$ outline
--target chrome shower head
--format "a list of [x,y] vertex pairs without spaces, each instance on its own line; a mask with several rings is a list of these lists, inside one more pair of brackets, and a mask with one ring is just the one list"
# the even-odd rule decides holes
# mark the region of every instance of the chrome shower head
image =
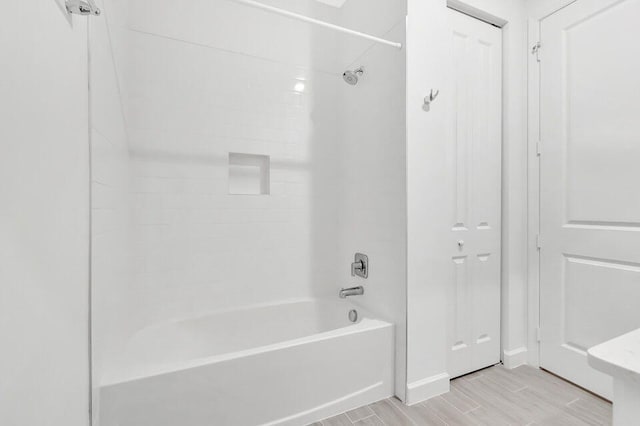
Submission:
[[352,70],[348,70],[343,73],[343,80],[350,85],[356,85],[358,82],[359,77],[363,75],[364,71],[364,67],[360,67],[355,70],[351,71]]

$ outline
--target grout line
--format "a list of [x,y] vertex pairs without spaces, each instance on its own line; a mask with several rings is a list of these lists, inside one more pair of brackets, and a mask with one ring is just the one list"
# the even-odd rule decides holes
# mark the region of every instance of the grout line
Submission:
[[[466,410],[468,411],[463,411],[455,405],[452,403],[451,403],[441,396],[442,400],[448,403],[458,412],[464,415],[465,415],[473,410],[474,409]],[[475,400],[474,402],[479,405]],[[476,407],[473,409],[478,408],[480,407]]]
[[566,406],[568,407],[572,404],[580,400],[580,398],[578,397],[573,400],[567,403]]
[[[441,420],[444,424],[448,426],[449,424],[446,420],[439,415],[435,410],[433,410],[426,405],[426,401],[421,403],[423,407],[427,409],[437,418]],[[433,399],[438,398],[440,398],[444,400],[446,403],[446,400],[445,400],[439,396],[438,396]]]
[[[371,407],[372,404],[364,405],[348,411],[344,413],[345,415],[352,424],[354,424],[359,421],[370,417],[374,416],[375,414]],[[348,412],[361,409],[363,409],[368,407],[371,412],[371,414],[366,415],[363,417],[355,419],[352,419]]]
[[478,406],[471,409],[464,413],[466,415],[472,412],[481,408],[483,407],[481,405],[476,402],[476,404],[478,404]]
[[436,397],[439,398],[447,404],[453,408],[457,411],[462,413],[461,410],[457,409],[457,407],[449,402],[444,398],[441,396]]
[[[412,418],[402,409],[397,405],[398,403],[393,402],[394,397],[391,397],[389,402],[391,406],[401,413],[404,417],[408,419],[411,424],[417,424],[415,420]],[[402,401],[399,401],[400,404],[403,404]]]
[[377,413],[376,415],[375,412],[373,416],[368,416],[371,417],[375,416],[382,424],[386,426],[386,424],[378,415],[377,417]]
[[348,416],[347,416],[353,425],[354,424],[358,422],[372,417],[376,417],[376,415],[375,413],[368,416],[362,418],[356,421],[352,421],[350,417]]
[[[445,399],[440,396],[439,396],[444,402],[448,404],[455,409],[471,422],[473,422],[473,424],[478,424],[470,418],[469,418],[468,414],[482,407],[477,401],[473,400],[478,406],[465,412],[463,412],[460,410],[454,405],[450,403]],[[446,424],[444,425],[449,425],[449,423],[444,419],[439,416],[434,412],[438,418],[439,418]]]

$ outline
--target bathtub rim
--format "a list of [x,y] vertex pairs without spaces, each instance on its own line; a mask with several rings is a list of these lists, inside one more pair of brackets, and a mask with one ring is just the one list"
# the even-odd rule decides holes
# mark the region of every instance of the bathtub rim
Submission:
[[[147,368],[135,367],[125,373],[108,372],[100,378],[97,387],[101,389],[133,382],[163,375],[175,373],[216,363],[228,361],[238,358],[254,356],[264,353],[330,339],[388,327],[394,328],[394,323],[373,317],[363,309],[357,307],[358,311],[364,314],[358,322],[341,327],[297,338],[255,347],[238,351],[230,352],[186,360],[155,364]],[[187,321],[215,314],[209,314],[187,319],[174,320],[148,326],[155,327],[171,323]],[[293,301],[287,301],[286,303],[327,301],[326,299],[297,299]],[[232,309],[215,312],[222,313],[251,309],[245,308],[243,309]],[[281,303],[260,304],[260,307],[275,306],[285,304]],[[149,327],[145,327],[133,335],[132,338],[140,332]],[[259,306],[253,305],[254,308]]]

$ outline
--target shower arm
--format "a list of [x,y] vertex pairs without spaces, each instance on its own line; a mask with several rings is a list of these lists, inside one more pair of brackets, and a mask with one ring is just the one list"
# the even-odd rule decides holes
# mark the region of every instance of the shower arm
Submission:
[[343,27],[327,22],[323,21],[275,7],[263,4],[253,0],[231,0],[237,3],[263,10],[272,13],[287,17],[309,23],[331,29],[340,32],[372,41],[381,44],[393,47],[397,49],[402,49],[402,43],[395,42],[377,37],[372,35],[360,32]]

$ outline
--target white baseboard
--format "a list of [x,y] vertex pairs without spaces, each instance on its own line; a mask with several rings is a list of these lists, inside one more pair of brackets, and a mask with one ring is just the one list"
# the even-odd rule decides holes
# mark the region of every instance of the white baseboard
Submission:
[[450,377],[446,372],[407,384],[406,401],[406,405],[413,405],[445,393],[449,392]]
[[521,347],[513,350],[507,351],[508,350],[503,351],[503,362],[504,366],[508,369],[512,369],[517,367],[523,365],[527,364],[527,347]]

